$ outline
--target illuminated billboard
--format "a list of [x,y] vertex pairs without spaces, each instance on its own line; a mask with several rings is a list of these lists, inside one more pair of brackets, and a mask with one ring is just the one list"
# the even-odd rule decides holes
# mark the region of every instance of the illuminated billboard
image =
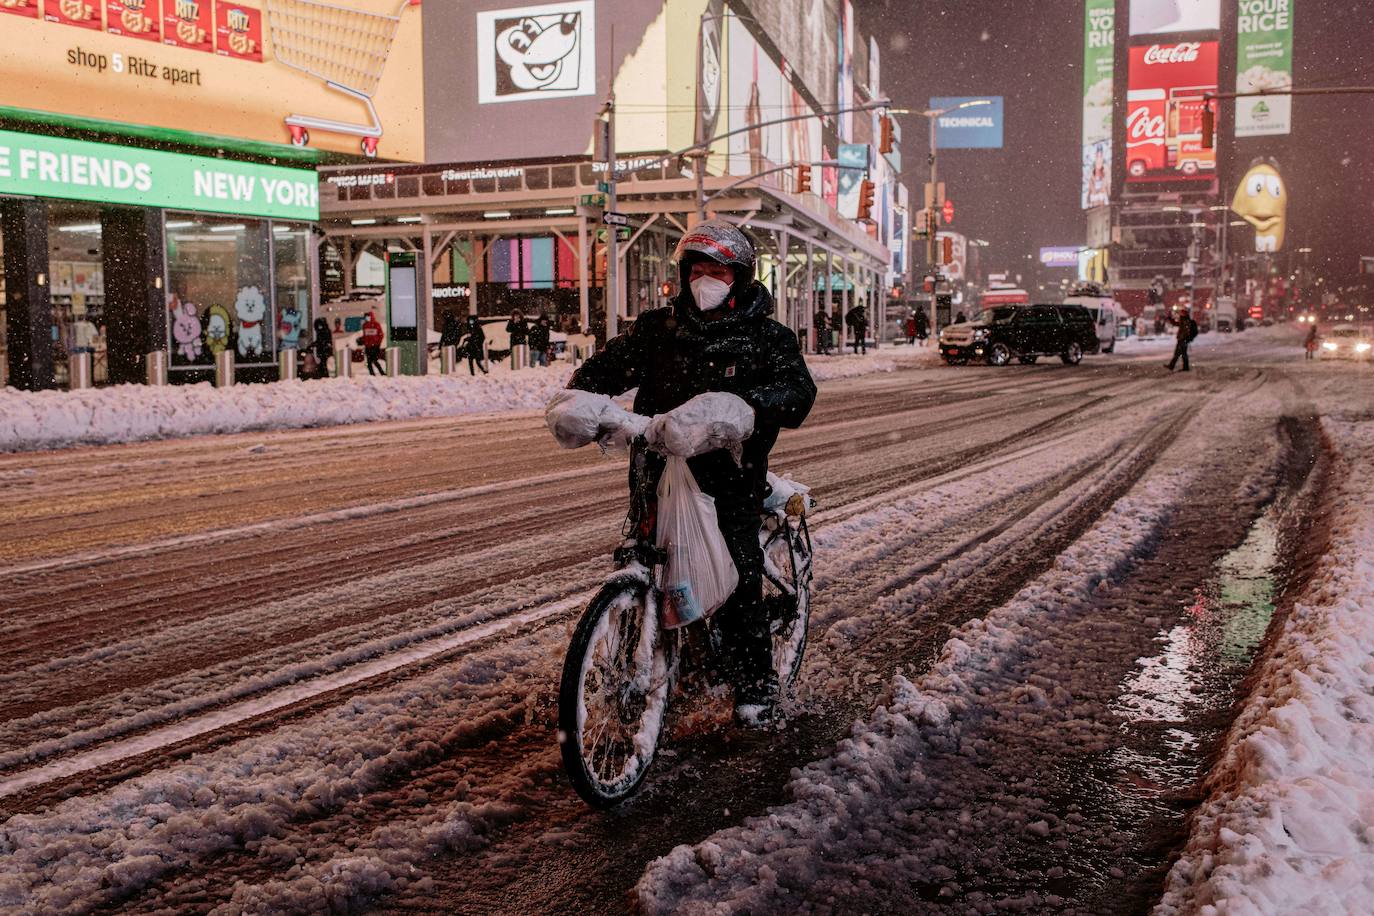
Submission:
[[348,0],[335,6],[299,0],[113,0],[82,3],[44,2],[44,15],[38,15],[39,0],[0,1],[0,113],[27,119],[38,115],[118,132],[141,132],[184,142],[275,148],[291,144],[330,151],[418,161],[423,159],[422,6],[406,0]]
[[1113,89],[1115,0],[1087,0],[1085,10],[1083,94],[1082,101],[1082,159],[1081,206],[1086,209],[1106,205],[1110,194]]
[[[1293,0],[1240,0],[1237,27],[1237,62],[1236,91],[1241,93],[1291,89],[1293,84],[1292,44],[1293,40]],[[1235,99],[1235,133],[1237,137],[1289,134],[1291,125],[1291,95]]]
[[977,96],[973,97],[937,97],[929,99],[932,110],[953,109],[957,106],[972,102],[983,102],[987,103],[951,110],[936,118],[938,148],[945,149],[1001,148],[1003,144],[1003,96]]
[[1126,179],[1128,183],[1210,179],[1215,173],[1215,150],[1202,148],[1203,94],[1217,90],[1218,43],[1211,40],[1156,43],[1130,48],[1126,117]]
[[516,7],[479,12],[476,16],[478,75],[478,100],[480,104],[526,101],[595,94],[596,85],[594,5],[592,0],[565,0],[559,3]]
[[1132,0],[1130,7],[1129,30],[1131,35],[1142,35],[1216,30],[1220,28],[1220,0]]

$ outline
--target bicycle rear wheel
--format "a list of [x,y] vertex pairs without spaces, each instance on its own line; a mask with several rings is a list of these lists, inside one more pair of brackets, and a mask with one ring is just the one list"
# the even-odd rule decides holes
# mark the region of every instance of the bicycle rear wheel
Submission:
[[575,790],[592,807],[612,807],[634,794],[642,783],[654,759],[670,692],[671,670],[669,654],[658,625],[656,608],[650,606],[650,586],[641,580],[627,578],[608,582],[591,602],[575,630],[564,663],[559,695],[559,738],[564,767]]
[[792,686],[800,670],[807,642],[810,606],[809,601],[812,569],[809,539],[800,525],[795,528],[785,523],[778,523],[778,527],[764,536],[764,599],[769,609],[773,665],[780,691],[785,692]]

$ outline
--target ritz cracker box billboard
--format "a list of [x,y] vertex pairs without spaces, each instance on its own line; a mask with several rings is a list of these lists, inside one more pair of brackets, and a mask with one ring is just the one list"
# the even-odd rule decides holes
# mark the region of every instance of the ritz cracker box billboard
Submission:
[[268,153],[289,146],[412,161],[423,161],[422,7],[419,0],[343,0],[335,5],[292,0],[5,0],[0,3],[0,114],[27,120],[43,116],[113,131],[142,128],[171,139],[242,148]]

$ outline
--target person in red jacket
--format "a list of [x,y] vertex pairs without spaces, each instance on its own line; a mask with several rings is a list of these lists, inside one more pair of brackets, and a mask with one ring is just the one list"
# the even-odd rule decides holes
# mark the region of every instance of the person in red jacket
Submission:
[[362,326],[361,340],[364,348],[369,375],[377,374],[386,375],[382,349],[384,341],[384,335],[383,328],[370,311],[366,317]]

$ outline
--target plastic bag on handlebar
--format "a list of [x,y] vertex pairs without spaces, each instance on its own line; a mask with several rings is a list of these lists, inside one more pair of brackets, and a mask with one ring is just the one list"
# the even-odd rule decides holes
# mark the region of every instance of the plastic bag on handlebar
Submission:
[[723,448],[738,454],[741,444],[754,432],[755,412],[741,397],[725,392],[707,392],[695,396],[683,404],[652,419],[645,434],[651,446],[667,454],[688,457]]
[[738,572],[719,527],[714,500],[700,490],[684,457],[669,457],[658,485],[657,544],[668,553],[663,582],[662,625],[670,630],[707,617],[727,601],[738,585]]
[[626,410],[607,396],[585,391],[571,389],[558,392],[550,401],[545,410],[546,424],[561,446],[568,449],[581,447],[595,441],[601,443],[604,449],[615,451],[627,451],[629,442],[644,431],[650,419]]

